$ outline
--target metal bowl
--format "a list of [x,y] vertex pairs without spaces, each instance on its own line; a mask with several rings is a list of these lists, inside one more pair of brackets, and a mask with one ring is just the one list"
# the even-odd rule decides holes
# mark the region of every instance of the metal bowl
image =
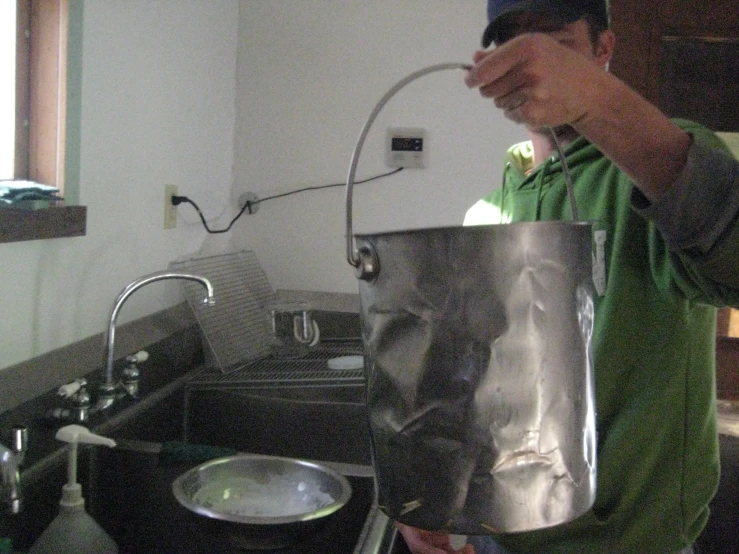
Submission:
[[345,477],[325,466],[301,460],[264,455],[242,454],[212,460],[193,468],[176,478],[172,485],[174,496],[187,509],[214,522],[220,530],[224,530],[236,545],[242,548],[279,548],[295,541],[309,533],[315,532],[325,518],[342,508],[352,495],[351,486]]

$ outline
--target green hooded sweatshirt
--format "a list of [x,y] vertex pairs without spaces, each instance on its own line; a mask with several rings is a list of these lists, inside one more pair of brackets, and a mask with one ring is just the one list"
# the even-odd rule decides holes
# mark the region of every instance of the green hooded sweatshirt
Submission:
[[[734,220],[706,253],[693,246],[681,251],[669,246],[644,199],[627,176],[582,136],[566,147],[565,151],[580,219],[595,222],[594,279],[598,292],[593,340],[597,429],[597,497],[591,510],[573,522],[537,531],[494,536],[496,541],[513,553],[673,553],[693,543],[705,525],[709,514],[708,505],[718,485],[719,465],[715,399],[715,306],[739,305],[739,224]],[[502,187],[470,209],[464,224],[572,219],[564,175],[556,154],[531,171],[533,153],[529,142],[509,149]],[[726,149],[711,131],[688,121],[675,121],[693,136],[694,146]]]

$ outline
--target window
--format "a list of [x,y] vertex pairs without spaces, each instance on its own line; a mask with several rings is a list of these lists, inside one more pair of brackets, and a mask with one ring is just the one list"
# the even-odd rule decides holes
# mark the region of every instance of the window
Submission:
[[[2,97],[2,121],[14,120],[14,133],[3,128],[2,177],[7,178],[22,178],[56,186],[63,190],[64,180],[64,128],[66,101],[66,74],[67,0],[5,0],[0,19],[4,28],[2,67],[5,76]],[[12,174],[8,174],[12,166]]]
[[15,177],[15,159],[16,127],[15,123],[16,103],[16,4],[12,2],[1,2],[0,7],[0,81],[1,85],[0,92],[0,179],[9,179]]
[[[58,187],[67,204],[75,203],[77,191],[71,191],[66,182],[70,173],[68,107],[68,64],[74,65],[79,80],[82,5],[81,0],[0,0],[0,179],[25,179]],[[85,207],[69,206],[38,210],[0,209],[0,242],[85,235]],[[79,128],[72,133],[72,151],[79,153]],[[79,106],[74,104],[72,108],[78,124]],[[73,48],[70,39],[72,28],[77,34]],[[79,89],[73,97],[79,102]],[[80,168],[71,167],[73,173]]]

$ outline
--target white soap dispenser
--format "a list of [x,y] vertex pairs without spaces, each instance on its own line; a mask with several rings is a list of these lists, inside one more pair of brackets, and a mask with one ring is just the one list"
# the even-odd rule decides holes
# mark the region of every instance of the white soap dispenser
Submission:
[[45,530],[30,549],[28,554],[118,554],[118,548],[114,541],[104,530],[85,510],[85,504],[80,485],[77,481],[77,443],[95,444],[113,447],[117,444],[111,439],[97,435],[80,425],[69,425],[59,429],[56,435],[57,439],[68,443],[68,482],[63,486],[59,514]]

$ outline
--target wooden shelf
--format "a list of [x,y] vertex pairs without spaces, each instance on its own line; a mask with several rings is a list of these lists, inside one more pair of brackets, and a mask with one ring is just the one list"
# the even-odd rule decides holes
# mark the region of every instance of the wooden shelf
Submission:
[[83,206],[64,206],[33,210],[24,210],[4,208],[0,209],[0,243],[79,236],[84,236],[86,232],[86,216],[87,208]]

